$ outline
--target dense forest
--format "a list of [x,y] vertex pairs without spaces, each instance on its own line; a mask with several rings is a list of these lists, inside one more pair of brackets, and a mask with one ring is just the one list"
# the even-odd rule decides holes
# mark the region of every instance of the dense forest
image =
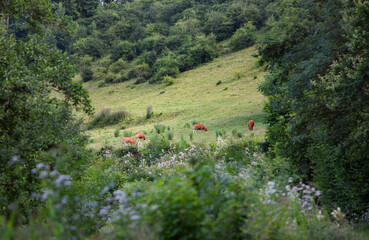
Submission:
[[[369,184],[369,1],[345,0],[138,0],[117,1],[80,0],[0,0],[0,239],[315,239],[368,239]],[[217,58],[254,45],[258,48],[257,65],[267,73],[259,89],[267,98],[265,105],[266,123],[265,141],[259,142],[254,137],[244,137],[236,132],[228,138],[217,132],[217,141],[196,145],[183,139],[175,143],[170,135],[163,134],[168,127],[157,125],[157,135],[149,141],[116,149],[104,145],[98,152],[88,148],[89,138],[84,130],[85,125],[75,112],[93,117],[94,111],[88,93],[81,84],[90,81],[100,81],[100,87],[133,80],[135,84],[169,84],[180,73],[200,66]],[[75,81],[75,74],[80,74],[82,81]]]

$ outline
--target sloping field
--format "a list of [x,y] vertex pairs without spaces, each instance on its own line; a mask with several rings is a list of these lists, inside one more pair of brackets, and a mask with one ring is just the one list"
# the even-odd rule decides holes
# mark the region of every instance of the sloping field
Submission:
[[[109,108],[113,111],[124,110],[131,114],[131,120],[112,126],[87,131],[92,140],[90,147],[97,149],[106,144],[117,146],[121,144],[121,139],[124,131],[132,132],[132,137],[136,131],[144,131],[150,140],[150,135],[154,133],[154,125],[159,123],[170,127],[169,131],[173,133],[174,140],[178,140],[182,137],[189,141],[193,121],[204,124],[208,128],[208,132],[197,133],[193,135],[193,142],[207,142],[216,140],[216,131],[226,131],[226,136],[231,136],[234,129],[245,136],[251,135],[247,127],[247,122],[252,119],[255,123],[253,136],[261,140],[264,134],[263,115],[262,111],[264,98],[257,89],[263,77],[263,72],[256,65],[256,58],[251,56],[256,50],[252,47],[217,59],[211,63],[205,64],[193,70],[182,73],[175,79],[174,84],[167,86],[163,84],[146,84],[134,85],[134,80],[122,83],[114,84],[105,87],[99,88],[99,81],[85,82],[84,87],[89,91],[92,103],[97,113],[105,108]],[[146,108],[151,105],[154,112],[154,118],[145,120]],[[114,137],[114,130],[125,125],[125,130],[120,130],[120,137]],[[219,81],[223,82],[217,85]]]

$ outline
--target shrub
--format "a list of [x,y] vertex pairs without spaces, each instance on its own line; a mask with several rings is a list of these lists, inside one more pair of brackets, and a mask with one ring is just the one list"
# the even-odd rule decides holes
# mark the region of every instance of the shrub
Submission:
[[147,107],[146,112],[146,119],[150,119],[153,115],[154,113],[151,105]]
[[243,73],[241,70],[236,70],[234,71],[233,72],[233,77],[236,79],[240,79]]
[[81,72],[81,75],[83,82],[87,82],[93,79],[93,76],[94,74],[91,68],[89,67],[84,67]]
[[110,84],[108,83],[114,83],[115,81],[115,76],[111,74],[106,74],[108,75],[105,75],[104,79],[104,83]]
[[233,35],[230,41],[230,46],[233,52],[253,45],[256,39],[256,33],[255,35],[256,27],[250,22],[237,30]]
[[120,111],[114,112],[111,113],[111,109],[109,108],[105,108],[97,115],[94,118],[90,123],[89,121],[87,128],[89,129],[107,126],[109,125],[113,125],[119,123],[120,121],[125,119],[128,115],[128,113],[124,111]]
[[149,80],[150,83],[159,82],[166,76],[170,76],[172,77],[179,73],[179,69],[177,63],[175,59],[169,55],[159,58],[153,66],[152,70],[154,74],[150,81]]
[[165,76],[162,81],[162,83],[163,83],[167,86],[169,86],[173,84],[174,82],[174,78],[169,76]]
[[105,46],[104,42],[97,38],[93,38],[93,37],[91,38],[87,38],[86,41],[83,42],[81,48],[82,53],[92,56],[95,59],[97,59],[103,56],[104,54]]
[[114,73],[118,73],[119,72],[125,67],[126,63],[124,60],[120,59],[118,59],[118,60],[109,66],[109,71],[110,71]]
[[137,78],[149,79],[151,76],[151,70],[149,66],[150,65],[144,64],[140,64],[142,65],[138,65],[128,71],[127,76],[128,79]]
[[125,74],[121,73],[121,76],[115,80],[117,81],[115,82],[124,82],[129,80]]
[[120,132],[120,128],[117,128],[114,133],[114,137],[119,137],[119,132],[120,134],[119,130]]

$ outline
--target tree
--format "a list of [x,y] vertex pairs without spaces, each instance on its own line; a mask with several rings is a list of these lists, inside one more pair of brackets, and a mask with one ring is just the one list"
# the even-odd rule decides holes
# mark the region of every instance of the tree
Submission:
[[[32,31],[25,39],[17,39],[7,30],[7,26],[0,22],[0,79],[0,213],[9,213],[12,209],[8,206],[19,206],[18,210],[24,214],[28,211],[32,211],[36,205],[31,196],[32,192],[37,192],[38,186],[38,177],[30,172],[38,162],[42,153],[63,144],[73,145],[77,155],[73,159],[73,164],[67,161],[59,171],[72,171],[83,159],[77,154],[83,154],[86,138],[80,134],[79,126],[75,121],[71,109],[82,110],[87,113],[93,113],[88,94],[79,83],[72,82],[72,78],[76,70],[69,62],[66,54],[62,54],[55,46],[48,45],[43,30],[50,23],[54,22],[50,6],[43,1],[33,1],[32,6],[24,1],[16,1],[16,8],[12,5],[3,5],[1,9],[2,15],[6,14],[14,20],[27,15],[26,22]],[[56,98],[51,92],[59,94],[61,98]],[[55,167],[55,163],[49,162],[51,168]]]
[[77,3],[77,9],[81,16],[85,18],[88,18],[93,16],[96,12],[97,8],[100,3],[100,1],[98,0],[79,0],[75,2]]
[[244,48],[252,46],[255,43],[256,35],[255,33],[256,31],[255,25],[254,27],[251,22],[249,22],[242,27],[237,30],[233,35],[230,41],[230,46],[233,52]]
[[271,24],[260,49],[261,62],[268,62],[269,73],[260,89],[269,98],[265,107],[268,121],[267,138],[271,142],[273,155],[284,157],[291,165],[291,172],[296,173],[305,181],[314,181],[323,192],[322,201],[328,209],[340,207],[351,216],[355,213],[361,213],[368,210],[369,187],[365,179],[369,178],[368,145],[365,139],[369,130],[368,121],[368,85],[369,77],[367,73],[369,45],[368,30],[369,2],[335,1],[297,1],[283,1],[278,6],[278,20]]

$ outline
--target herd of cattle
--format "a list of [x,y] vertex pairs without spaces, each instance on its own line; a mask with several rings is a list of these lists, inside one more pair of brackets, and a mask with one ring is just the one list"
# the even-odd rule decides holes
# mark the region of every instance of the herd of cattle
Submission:
[[[143,132],[136,132],[135,136],[136,140],[131,137],[125,137],[122,139],[122,143],[125,144],[137,145],[137,140],[140,139],[146,140],[146,138]],[[197,131],[207,131],[207,128],[202,124],[194,124],[193,127],[193,131],[194,133]],[[248,127],[250,131],[253,131],[254,123],[253,119],[248,122]]]

